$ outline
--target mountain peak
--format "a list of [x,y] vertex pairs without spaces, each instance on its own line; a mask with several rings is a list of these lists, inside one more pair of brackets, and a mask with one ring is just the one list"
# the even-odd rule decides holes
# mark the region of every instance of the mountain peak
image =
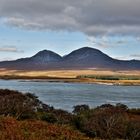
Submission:
[[100,51],[96,49],[91,47],[85,46],[87,47],[83,47],[73,51],[73,52],[76,51],[92,51],[90,50],[94,51],[92,50],[96,51]]
[[77,49],[79,50],[97,50],[97,49],[90,47],[86,46],[84,47]]
[[104,54],[100,51],[94,48],[88,47],[84,47],[73,51],[69,54],[64,57],[67,59],[71,59],[76,58],[76,60],[82,59],[86,59],[88,57],[93,57],[105,55],[106,54]]
[[118,70],[125,70],[123,69],[130,70],[140,70],[140,61],[136,60],[127,61],[117,60],[110,57],[99,50],[91,47],[84,47],[73,51],[69,54],[62,57],[56,53],[52,51],[48,50],[43,50],[39,52],[33,56],[28,58],[19,59],[14,61],[4,62],[0,62],[0,68],[17,69],[27,69],[34,70],[39,69],[43,70],[52,69],[90,69],[94,68]]
[[41,55],[42,55],[55,54],[57,54],[49,50],[43,50],[41,51],[40,51],[36,54],[32,57],[36,56]]
[[99,50],[91,47],[85,47],[78,49],[71,52],[70,54],[74,53],[78,53],[76,52],[81,53],[94,53],[92,52],[97,53],[103,53]]
[[62,57],[56,53],[52,51],[48,50],[41,50],[43,51],[39,51],[38,53],[31,57],[31,59],[34,59],[32,60],[37,61],[41,63],[50,62],[56,62],[62,59]]

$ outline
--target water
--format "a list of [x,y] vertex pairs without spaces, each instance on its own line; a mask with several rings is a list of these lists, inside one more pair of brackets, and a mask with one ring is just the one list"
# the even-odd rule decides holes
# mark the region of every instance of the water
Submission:
[[140,109],[140,86],[113,86],[105,85],[91,84],[71,83],[65,83],[45,82],[39,82],[14,80],[0,80],[0,89],[8,89],[17,90],[23,92],[28,92],[33,93],[38,96],[40,100],[47,104],[55,107],[56,108],[60,108],[65,110],[72,111],[74,105],[86,104],[90,106],[91,107],[95,107],[102,104],[109,103],[114,104],[118,103],[122,103],[127,105],[131,108],[135,108],[139,107]]

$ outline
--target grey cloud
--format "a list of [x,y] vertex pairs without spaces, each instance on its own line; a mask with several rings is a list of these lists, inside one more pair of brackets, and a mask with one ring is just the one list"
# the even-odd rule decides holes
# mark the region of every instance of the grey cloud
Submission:
[[116,39],[116,41],[113,40],[112,42],[109,37],[105,36],[99,37],[93,37],[89,36],[88,38],[87,36],[87,42],[90,42],[92,46],[93,45],[97,47],[103,48],[118,47],[128,43],[127,40],[124,39],[126,38],[122,39]]
[[53,30],[57,31],[61,30],[78,31],[82,32],[90,36],[95,36],[100,35],[98,36],[111,35],[118,35],[139,36],[140,32],[140,0],[119,0],[115,1],[111,0],[59,0],[0,0],[0,16],[2,21],[7,24],[13,26],[34,30]]
[[15,46],[7,45],[0,47],[0,52],[10,52],[19,53],[23,53],[23,51],[22,50],[18,50]]
[[130,55],[130,57],[139,58],[140,58],[140,54],[134,54]]
[[140,37],[138,37],[137,36],[136,41],[140,42]]
[[115,59],[122,60],[132,60],[127,56],[118,56],[120,57],[115,57]]
[[1,61],[9,61],[14,60],[14,59],[10,57],[6,57],[1,59],[0,60]]
[[119,45],[127,43],[129,43],[125,40],[120,40],[115,43],[117,44],[121,44]]

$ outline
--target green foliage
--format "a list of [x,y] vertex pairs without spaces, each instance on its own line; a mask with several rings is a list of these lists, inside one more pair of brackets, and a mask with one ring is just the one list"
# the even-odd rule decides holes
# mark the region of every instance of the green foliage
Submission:
[[117,103],[116,106],[116,108],[120,109],[124,111],[127,111],[128,109],[129,108],[125,105],[121,103]]
[[42,113],[40,117],[41,120],[46,121],[50,123],[54,123],[58,121],[57,120],[56,116],[52,113],[48,113],[44,112],[46,113]]
[[99,80],[140,80],[140,76],[126,75],[80,75],[76,77],[79,78],[91,78]]
[[79,105],[72,107],[74,108],[73,113],[77,114],[82,112],[89,111],[89,106],[87,105]]

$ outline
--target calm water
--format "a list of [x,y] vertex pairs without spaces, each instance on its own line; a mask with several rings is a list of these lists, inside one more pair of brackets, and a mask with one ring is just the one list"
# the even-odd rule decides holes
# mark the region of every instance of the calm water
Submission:
[[59,108],[67,110],[72,111],[72,107],[75,105],[82,104],[87,104],[92,107],[93,107],[106,103],[116,104],[117,103],[123,103],[129,106],[130,107],[139,107],[140,109],[140,86],[111,86],[105,85],[91,84],[71,83],[59,83],[39,82],[35,82],[31,81],[25,82],[27,81],[14,80],[10,80],[8,81],[4,80],[0,80],[0,88],[3,89],[7,88],[8,89],[18,90],[24,92],[29,92],[33,93],[38,96],[40,100],[47,104],[54,106],[55,108]]

